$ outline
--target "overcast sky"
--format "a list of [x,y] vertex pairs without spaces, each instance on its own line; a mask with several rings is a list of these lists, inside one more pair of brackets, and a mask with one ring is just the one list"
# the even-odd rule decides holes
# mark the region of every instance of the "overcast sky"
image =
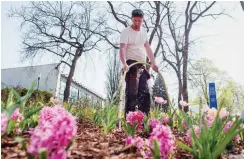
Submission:
[[[235,19],[232,19],[227,16],[223,16],[215,20],[209,19],[200,21],[197,26],[193,29],[191,34],[195,37],[205,36],[206,37],[197,42],[194,46],[194,53],[196,58],[206,57],[214,62],[215,66],[224,71],[227,71],[230,76],[236,81],[244,85],[244,19],[244,12],[241,7],[239,1],[235,2],[218,2],[224,6],[228,6],[229,14]],[[1,2],[1,34],[1,68],[9,68],[29,65],[28,62],[21,63],[19,53],[21,49],[21,33],[19,27],[19,21],[16,19],[11,19],[7,17],[7,11],[12,7],[18,7],[29,2]],[[101,53],[93,53],[92,58],[86,57],[82,57],[79,61],[75,75],[75,79],[85,84],[88,88],[92,88],[105,97],[106,65],[107,65],[106,60],[108,58]],[[172,76],[171,73],[163,73],[169,86],[170,95],[175,95],[177,92],[177,88],[175,76]],[[52,63],[56,61],[49,57],[45,57],[40,60],[38,59],[33,63],[34,65],[41,64]],[[215,12],[214,8],[210,11]]]

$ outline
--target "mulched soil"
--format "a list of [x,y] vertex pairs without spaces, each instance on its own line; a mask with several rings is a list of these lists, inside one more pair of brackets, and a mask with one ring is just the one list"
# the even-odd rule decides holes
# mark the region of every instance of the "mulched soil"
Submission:
[[[143,158],[141,154],[133,147],[124,145],[124,140],[126,136],[124,132],[116,130],[113,130],[109,135],[105,135],[101,132],[101,128],[95,125],[89,120],[83,120],[78,123],[78,134],[75,141],[71,147],[68,152],[68,158],[71,159],[139,159]],[[1,157],[4,159],[15,158],[26,159],[27,155],[25,151],[21,150],[21,145],[14,141],[14,138],[10,136],[4,136],[1,141]],[[240,143],[221,156],[221,159],[244,159],[244,143]],[[186,151],[181,149],[177,146],[175,153],[175,159],[193,159],[192,155]],[[186,141],[185,135],[177,131],[177,129],[173,129],[173,132],[177,140],[184,142]],[[29,133],[25,133],[20,137],[23,137],[28,145],[29,141]],[[146,136],[145,134],[142,136]]]

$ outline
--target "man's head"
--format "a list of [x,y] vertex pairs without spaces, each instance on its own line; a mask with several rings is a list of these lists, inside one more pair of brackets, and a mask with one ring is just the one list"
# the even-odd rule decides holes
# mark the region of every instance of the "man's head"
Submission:
[[143,21],[143,17],[144,15],[143,11],[139,9],[136,9],[132,11],[132,20],[133,26],[135,29],[139,29],[141,26]]

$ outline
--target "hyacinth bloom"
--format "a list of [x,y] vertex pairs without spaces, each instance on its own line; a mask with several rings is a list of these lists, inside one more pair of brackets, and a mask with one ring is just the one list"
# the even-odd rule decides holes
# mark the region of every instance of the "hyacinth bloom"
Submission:
[[[199,137],[200,134],[200,130],[198,126],[197,125],[193,125],[193,130],[196,136]],[[187,141],[190,145],[191,143],[191,134],[190,130],[187,130],[186,134],[187,138]]]
[[[228,121],[230,122],[227,122],[224,128],[224,132],[227,133],[228,133],[233,124],[233,121]],[[234,141],[237,142],[241,141],[240,140],[240,136],[238,135],[234,137]]]
[[188,106],[188,103],[186,101],[180,100],[179,104],[183,107]]
[[237,143],[239,143],[241,139],[239,135],[238,135],[234,137],[234,141]]
[[224,132],[227,133],[230,129],[233,123],[234,122],[231,121],[227,122],[227,123],[224,128]]
[[53,139],[56,137],[52,134],[55,134],[53,125],[47,122],[45,124],[44,122],[42,126],[38,125],[31,133],[30,141],[31,141],[30,145],[28,149],[28,153],[30,153],[34,155],[38,155],[40,149],[42,149],[48,152],[50,152],[52,150],[53,144],[54,146]]
[[210,127],[211,127],[214,121],[217,114],[217,109],[215,108],[211,108],[211,109],[207,106],[205,106],[202,110],[202,112],[206,115],[205,118],[207,124],[209,128]]
[[155,97],[155,102],[159,104],[163,104],[163,105],[167,103],[167,100],[165,100],[161,97]]
[[218,112],[216,108],[212,107],[214,108],[211,108],[208,112],[208,116],[211,116],[215,118],[217,116],[217,112]]
[[16,108],[11,117],[12,120],[16,121],[15,128],[14,129],[17,134],[19,134],[21,131],[21,129],[19,129],[19,122],[24,119],[23,115],[20,113],[20,109],[18,108]]
[[208,127],[212,127],[212,125],[215,119],[214,116],[210,115],[209,114],[206,118],[206,120]]
[[152,129],[155,128],[159,123],[160,125],[160,121],[159,121],[155,119],[151,119],[149,123],[149,125]]
[[162,120],[162,124],[165,124],[163,125],[168,124],[170,123],[170,119],[167,117],[166,117]]
[[229,114],[229,112],[225,109],[227,108],[222,108],[219,113],[219,115],[220,119],[221,119],[228,116]]
[[[205,117],[208,127],[211,127],[214,121],[216,116],[217,116],[217,112],[218,112],[216,108],[212,108],[210,109],[209,107],[205,107],[204,109],[203,107],[203,113],[206,113],[206,119]],[[222,108],[219,113],[219,115],[220,119],[221,119],[228,116],[229,114],[228,110],[227,112],[226,109],[227,108]]]
[[40,113],[38,121],[39,126],[40,125],[44,124],[42,123],[47,121],[52,123],[53,121],[54,123],[56,119],[57,121],[57,117],[62,116],[67,116],[68,114],[68,113],[65,109],[65,108],[60,106],[57,106],[53,107],[44,107],[40,112]]
[[140,137],[132,137],[130,136],[126,138],[125,143],[126,145],[130,145],[135,144],[135,146],[138,147],[136,148],[140,150],[142,148],[143,144],[143,139]]
[[137,129],[141,129],[142,128],[143,118],[144,120],[144,115],[141,111],[138,111],[134,112],[129,112],[126,118],[126,120],[132,127],[136,122],[137,128]]
[[11,117],[12,120],[20,121],[23,120],[23,116],[20,112],[20,109],[18,108],[16,108]]
[[49,158],[50,159],[66,159],[67,157],[67,152],[65,150],[61,149],[59,150],[54,153],[53,152]]
[[1,134],[5,132],[7,127],[8,122],[8,118],[6,114],[5,113],[1,113]]
[[54,106],[56,107],[44,107],[40,112],[40,114],[38,122],[38,126],[32,131],[31,132],[31,141],[30,145],[28,149],[28,152],[34,155],[38,155],[40,149],[43,149],[47,151],[49,155],[49,158],[66,158],[66,153],[64,149],[68,146],[74,136],[76,135],[77,131],[76,118],[74,117],[69,113],[62,107],[58,106]]
[[[207,106],[205,106],[202,110],[203,113],[207,113],[208,116],[211,116],[216,117],[217,113],[217,109],[215,108],[211,108],[211,109]],[[219,115],[220,119],[221,119],[228,116],[229,114],[229,112],[225,109],[227,108],[221,108],[220,113],[219,111]]]
[[[161,124],[158,124],[153,130],[151,134],[149,140],[151,149],[152,147],[153,149],[153,142],[156,141],[157,141],[158,144],[160,149],[160,154],[161,158],[166,159],[168,159],[170,155],[171,154],[173,153],[175,146],[174,136],[173,135],[171,130],[169,126],[165,126]],[[147,154],[150,155],[152,154]]]
[[187,128],[188,126],[187,127],[187,123],[183,118],[182,123],[183,127]]

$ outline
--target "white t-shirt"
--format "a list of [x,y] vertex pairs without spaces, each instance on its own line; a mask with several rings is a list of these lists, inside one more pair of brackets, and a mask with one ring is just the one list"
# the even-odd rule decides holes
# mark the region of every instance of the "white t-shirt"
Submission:
[[130,26],[126,28],[121,32],[120,40],[120,44],[121,43],[127,44],[126,56],[126,60],[135,60],[141,62],[145,62],[146,60],[146,53],[144,45],[147,40],[147,32],[142,28],[141,27],[140,31],[136,31],[131,28],[131,26]]

